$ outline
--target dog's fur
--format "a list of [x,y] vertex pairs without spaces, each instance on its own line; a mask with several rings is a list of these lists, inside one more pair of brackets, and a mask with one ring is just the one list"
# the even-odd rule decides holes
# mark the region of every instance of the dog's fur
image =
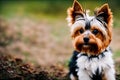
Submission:
[[115,80],[115,76],[114,63],[112,57],[112,53],[109,47],[112,37],[112,23],[113,21],[112,16],[113,18],[112,13],[108,5],[109,4],[105,4],[99,8],[94,11],[94,16],[89,16],[89,15],[82,7],[78,1],[74,0],[73,5],[72,7],[68,8],[67,12],[68,14],[67,21],[68,19],[68,25],[70,26],[72,41],[73,39],[73,45],[75,49],[74,53],[69,65],[70,69],[70,76],[71,80],[77,80],[75,79],[82,80]]

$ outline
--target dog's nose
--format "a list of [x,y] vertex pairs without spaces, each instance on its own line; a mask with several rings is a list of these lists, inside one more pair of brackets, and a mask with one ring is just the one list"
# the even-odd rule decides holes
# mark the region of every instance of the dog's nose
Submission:
[[88,37],[84,37],[83,39],[85,43],[88,43],[89,42],[89,38]]

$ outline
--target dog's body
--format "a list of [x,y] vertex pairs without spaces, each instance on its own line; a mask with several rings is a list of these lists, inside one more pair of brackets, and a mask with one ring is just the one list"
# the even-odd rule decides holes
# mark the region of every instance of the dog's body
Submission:
[[69,65],[70,69],[70,76],[71,80],[77,80],[75,79],[82,80],[115,80],[115,76],[114,63],[112,58],[112,54],[110,48],[109,50],[109,45],[111,41],[112,37],[112,13],[110,9],[109,8],[108,4],[105,4],[101,7],[95,11],[95,16],[89,16],[87,12],[84,11],[78,1],[75,0],[72,7],[68,9],[68,15],[67,19],[70,27],[71,29],[71,36],[73,40],[73,45],[76,51],[73,54],[73,56]]
[[[115,80],[115,75],[114,77],[115,70],[114,72],[114,67],[113,63],[111,50],[108,47],[104,52],[97,56],[89,56],[83,53],[80,53],[76,51],[73,52],[73,55],[69,64],[70,73],[69,73],[71,80],[111,80]],[[79,79],[78,78],[79,76]]]

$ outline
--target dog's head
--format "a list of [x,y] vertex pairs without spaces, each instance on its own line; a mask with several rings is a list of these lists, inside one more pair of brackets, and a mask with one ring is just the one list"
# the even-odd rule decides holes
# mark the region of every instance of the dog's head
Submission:
[[74,0],[73,5],[72,7],[68,8],[67,12],[68,16],[67,18],[68,22],[69,27],[70,25],[71,32],[71,36],[73,40],[73,44],[75,49],[80,52],[88,53],[92,55],[97,55],[103,51],[107,48],[111,41],[112,35],[112,13],[108,5],[109,4],[105,4],[103,5],[99,8],[94,11],[94,16],[89,16],[88,12],[84,10],[78,1]]

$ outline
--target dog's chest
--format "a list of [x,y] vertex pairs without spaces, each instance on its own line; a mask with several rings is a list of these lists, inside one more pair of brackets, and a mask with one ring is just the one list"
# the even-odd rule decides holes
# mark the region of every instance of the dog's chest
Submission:
[[[79,78],[80,76],[83,77],[83,75],[85,79],[86,78],[86,80],[97,80],[95,79],[100,80],[102,80],[102,77],[105,71],[114,66],[110,65],[113,64],[112,55],[110,52],[105,52],[104,55],[100,55],[97,57],[91,57],[79,54],[78,57],[77,61],[78,71],[77,69],[78,73],[77,74]],[[89,79],[87,79],[88,78],[89,76]]]

